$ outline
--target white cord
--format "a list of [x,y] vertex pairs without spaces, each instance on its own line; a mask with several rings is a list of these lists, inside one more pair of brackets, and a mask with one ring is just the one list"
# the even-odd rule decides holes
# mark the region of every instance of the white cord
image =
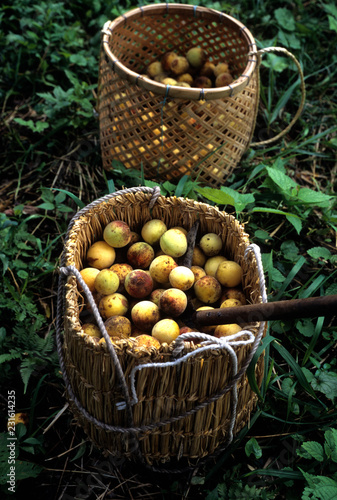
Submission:
[[264,273],[260,250],[259,246],[254,243],[252,243],[247,247],[245,251],[244,256],[247,260],[247,258],[249,251],[253,251],[256,260],[260,286],[260,291],[263,303],[267,303],[267,295],[266,290]]
[[[194,351],[190,352],[183,356],[172,361],[147,363],[140,365],[136,365],[132,370],[130,374],[131,386],[131,393],[132,397],[131,401],[132,405],[137,403],[138,399],[135,387],[135,375],[137,371],[148,368],[159,368],[174,367],[183,363],[191,357],[213,349],[226,349],[232,359],[233,367],[233,376],[235,376],[237,372],[237,357],[233,349],[233,347],[240,345],[246,345],[254,342],[255,336],[249,330],[243,330],[229,337],[216,338],[210,335],[197,332],[190,332],[179,335],[176,341],[176,346],[173,352],[173,356],[175,356],[181,352],[181,347],[184,348],[184,341],[195,340],[196,336],[205,340],[199,344],[203,347],[198,348]],[[235,342],[235,339],[244,335],[249,335],[249,339]]]

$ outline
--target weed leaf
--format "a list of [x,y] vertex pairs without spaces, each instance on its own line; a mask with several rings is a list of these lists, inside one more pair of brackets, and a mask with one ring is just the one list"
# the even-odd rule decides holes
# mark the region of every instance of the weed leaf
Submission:
[[206,187],[198,187],[196,190],[197,192],[209,200],[213,202],[218,205],[230,205],[234,206],[235,201],[234,200],[233,196],[229,194],[222,191],[217,190],[217,189]]
[[302,496],[302,500],[335,500],[337,497],[337,483],[334,479],[324,476],[315,476],[310,474],[306,472],[300,468],[300,470],[308,484],[308,485],[304,490]]
[[335,4],[331,3],[329,4],[323,4],[322,7],[326,12],[330,13],[333,17],[337,18],[337,8]]
[[260,446],[255,438],[252,438],[246,443],[245,448],[245,452],[248,458],[252,453],[254,455],[256,459],[258,459],[262,457],[262,451]]
[[321,192],[315,191],[309,188],[300,188],[297,195],[299,201],[306,204],[314,205],[322,207],[329,207],[330,204],[333,199],[333,197],[325,194]]
[[337,19],[334,17],[329,15],[328,17],[329,23],[329,28],[337,33]]
[[287,175],[278,169],[271,167],[266,167],[266,170],[271,180],[278,186],[281,191],[288,193],[292,191],[293,190],[297,190],[298,186],[296,182]]
[[337,399],[337,373],[333,372],[323,371],[323,370],[319,372],[318,376],[311,381],[311,385],[313,389],[321,392],[329,399],[333,401]]
[[318,461],[319,462],[323,462],[324,458],[324,452],[323,447],[320,443],[313,441],[309,441],[304,443],[303,443],[301,447],[297,452],[298,456],[309,459],[312,458]]
[[325,452],[328,458],[330,458],[333,462],[337,463],[337,429],[332,428],[332,429],[327,430],[324,435],[325,437],[325,442],[324,446]]
[[295,29],[295,22],[294,17],[292,13],[289,9],[285,8],[279,8],[275,10],[274,14],[277,21],[279,25],[283,28],[288,31],[294,31]]
[[43,467],[40,466],[31,462],[30,462],[18,460],[16,462],[16,480],[24,480],[24,479],[37,477],[43,470]]
[[231,188],[222,186],[221,191],[229,195],[233,198],[234,202],[234,206],[237,212],[240,212],[244,210],[247,206],[248,205],[255,202],[255,198],[253,194],[251,193],[245,194],[247,193],[240,193]]
[[306,252],[314,259],[317,260],[321,259],[328,260],[331,256],[331,252],[325,247],[314,247],[310,249]]
[[24,384],[24,395],[26,392],[27,388],[30,377],[34,371],[36,367],[36,362],[34,358],[27,358],[22,361],[20,368],[20,372],[22,380]]
[[182,195],[184,188],[185,185],[189,178],[189,176],[185,175],[183,176],[182,176],[178,183],[177,187],[176,188],[175,195],[176,197],[180,197]]
[[293,214],[286,214],[286,218],[293,226],[299,235],[302,229],[302,222],[300,218]]
[[115,185],[113,179],[108,179],[107,182],[108,190],[109,194],[111,194],[115,192],[116,190]]
[[297,329],[303,336],[308,337],[312,337],[315,331],[315,328],[313,323],[310,318],[305,318],[302,320],[298,320],[296,323],[296,327]]

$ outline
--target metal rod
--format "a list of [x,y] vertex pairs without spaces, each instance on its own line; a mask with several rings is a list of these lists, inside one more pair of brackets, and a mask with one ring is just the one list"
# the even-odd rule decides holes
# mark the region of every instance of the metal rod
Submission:
[[234,323],[240,324],[250,323],[258,321],[282,320],[289,320],[297,318],[302,318],[328,316],[332,316],[337,314],[337,295],[329,295],[325,296],[302,299],[287,300],[241,306],[199,311],[195,312],[194,319],[196,324],[205,325],[214,325]]

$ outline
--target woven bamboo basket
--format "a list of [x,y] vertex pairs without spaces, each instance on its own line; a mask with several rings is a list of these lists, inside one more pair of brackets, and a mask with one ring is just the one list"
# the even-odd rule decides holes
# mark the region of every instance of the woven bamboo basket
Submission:
[[[57,340],[61,367],[65,381],[70,406],[78,424],[96,445],[114,456],[134,460],[141,457],[145,464],[159,464],[170,461],[186,460],[190,463],[211,455],[224,446],[248,423],[256,402],[256,395],[250,387],[245,372],[266,330],[266,324],[255,322],[245,326],[251,334],[252,342],[246,345],[234,345],[228,349],[215,345],[203,351],[195,335],[180,342],[180,350],[177,356],[177,341],[169,345],[163,343],[160,348],[142,349],[136,352],[132,338],[101,345],[82,332],[79,301],[81,295],[75,271],[84,267],[86,252],[90,245],[101,238],[106,224],[113,220],[122,220],[128,223],[133,231],[139,231],[144,223],[153,218],[160,218],[168,227],[182,226],[188,230],[198,219],[200,235],[210,232],[221,234],[226,255],[240,264],[243,269],[243,287],[248,303],[261,303],[261,274],[258,270],[256,256],[250,248],[249,239],[243,228],[234,217],[206,204],[187,199],[160,196],[158,190],[144,187],[124,190],[98,200],[81,210],[70,224],[64,248],[60,278],[59,319]],[[256,380],[260,387],[263,375],[264,363],[262,354],[255,365]],[[234,371],[234,360],[238,366]]]
[[[303,108],[305,92],[303,76],[299,63],[294,56],[283,48],[272,47],[257,51],[255,41],[249,30],[237,20],[216,10],[188,5],[166,3],[149,5],[135,9],[103,26],[100,62],[97,109],[99,117],[102,160],[104,169],[113,170],[113,160],[118,160],[128,168],[143,169],[146,179],[175,179],[187,174],[204,184],[215,187],[224,184],[251,143],[256,121],[259,99],[259,67],[261,54],[272,51],[281,52],[292,58],[301,75],[302,99],[298,110],[288,127],[275,137],[260,144],[267,144],[282,137],[295,123]],[[184,53],[193,46],[201,46],[214,64],[226,60],[234,78],[233,83],[225,87],[204,89],[165,85],[152,80],[145,76],[147,66],[168,51]]]

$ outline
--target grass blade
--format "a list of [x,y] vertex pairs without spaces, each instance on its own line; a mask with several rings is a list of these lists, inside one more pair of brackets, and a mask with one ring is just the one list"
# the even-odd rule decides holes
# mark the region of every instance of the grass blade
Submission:
[[300,144],[292,147],[291,143],[288,152],[289,153],[303,149],[306,151],[305,147],[309,145],[310,144],[316,144],[318,141],[320,139],[335,132],[337,129],[336,125],[326,130],[315,135],[311,136]]
[[302,366],[305,366],[315,347],[322,330],[324,322],[325,317],[318,317],[317,320],[315,329],[314,334],[311,340],[303,359]]
[[53,188],[53,190],[62,192],[69,196],[76,204],[80,209],[84,208],[85,207],[85,203],[80,200],[77,196],[67,190],[62,189],[58,188]]
[[244,475],[243,477],[249,477],[253,475],[269,476],[273,476],[276,479],[284,479],[291,480],[289,479],[296,480],[301,480],[303,477],[301,473],[296,471],[288,470],[283,470],[261,469],[257,469],[255,470],[250,472]]
[[276,301],[280,300],[283,295],[284,292],[288,286],[292,281],[297,274],[305,263],[306,261],[305,257],[301,256],[288,274],[286,278],[280,287],[278,293],[274,296],[272,300]]
[[292,368],[293,372],[299,383],[306,392],[316,399],[317,399],[315,392],[309,384],[300,366],[293,357],[279,342],[275,341],[273,345],[274,347],[291,368]]
[[34,415],[37,403],[37,398],[41,387],[44,380],[48,375],[49,374],[44,374],[39,380],[33,392],[33,393],[31,401],[30,413],[29,424],[29,435],[33,435],[36,433],[32,434],[32,433],[34,421]]
[[109,194],[114,193],[116,190],[115,185],[113,179],[107,179],[107,183],[108,189]]
[[186,175],[184,175],[179,181],[176,188],[175,192],[175,196],[177,197],[181,197],[184,189],[184,187],[187,181],[190,177]]
[[140,165],[141,175],[141,185],[144,186],[145,186],[145,179],[144,168],[142,160],[141,162],[141,167]]
[[313,295],[320,287],[327,278],[327,277],[323,275],[319,275],[311,284],[309,287],[299,292],[299,298],[307,298],[313,296]]
[[[267,335],[263,340],[261,344],[256,351],[248,368],[246,372],[249,383],[253,391],[258,395],[259,399],[263,400],[264,398],[257,384],[255,373],[255,367],[258,360],[260,356],[264,350],[266,351],[272,341],[276,340],[274,337]],[[267,357],[265,353],[264,368],[264,373],[266,374],[269,362],[269,355]],[[263,392],[265,393],[265,387]],[[269,349],[268,352],[269,353]]]
[[278,117],[281,110],[285,107],[291,96],[296,87],[300,85],[300,79],[297,79],[287,90],[281,97],[277,103],[271,115],[269,120],[269,124],[273,123]]

